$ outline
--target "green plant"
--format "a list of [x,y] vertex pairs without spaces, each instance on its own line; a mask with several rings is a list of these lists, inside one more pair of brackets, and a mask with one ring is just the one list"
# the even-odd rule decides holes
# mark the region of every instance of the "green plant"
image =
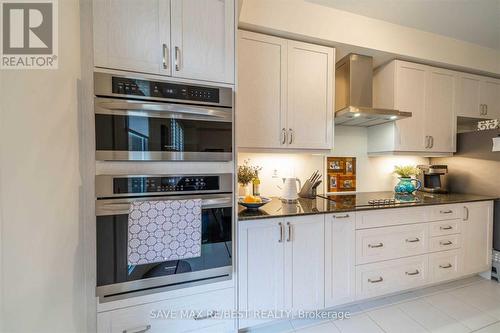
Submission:
[[238,183],[243,186],[245,186],[249,184],[253,179],[257,177],[257,173],[262,169],[262,167],[249,165],[249,160],[245,160],[243,164],[243,165],[238,166],[238,171],[237,175],[238,179]]
[[395,166],[394,171],[394,173],[400,177],[405,178],[410,178],[410,177],[419,175],[421,172],[421,170],[414,166],[409,165],[407,166]]

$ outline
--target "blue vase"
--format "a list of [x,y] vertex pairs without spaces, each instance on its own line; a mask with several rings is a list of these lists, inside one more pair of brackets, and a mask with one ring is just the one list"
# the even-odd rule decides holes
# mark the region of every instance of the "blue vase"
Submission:
[[[408,177],[401,177],[398,179],[400,179],[399,183],[395,186],[395,192],[399,194],[411,194],[418,190],[421,186],[421,182],[417,179],[413,179]],[[415,185],[413,182],[416,182],[416,187]]]

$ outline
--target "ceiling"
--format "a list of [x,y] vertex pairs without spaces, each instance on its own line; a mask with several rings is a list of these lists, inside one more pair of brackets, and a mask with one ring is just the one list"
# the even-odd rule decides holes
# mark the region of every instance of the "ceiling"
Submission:
[[307,0],[307,1],[369,17],[417,29],[442,35],[495,49],[500,50],[500,0]]

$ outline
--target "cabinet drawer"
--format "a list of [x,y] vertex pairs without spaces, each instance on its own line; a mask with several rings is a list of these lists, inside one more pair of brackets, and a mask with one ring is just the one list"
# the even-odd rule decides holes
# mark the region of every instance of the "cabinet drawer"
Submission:
[[462,261],[460,253],[460,250],[450,250],[452,251],[447,251],[435,253],[429,255],[429,266],[431,282],[438,282],[451,279],[457,278],[461,275],[462,271]]
[[428,255],[418,256],[381,262],[377,263],[362,265],[356,267],[356,297],[359,299],[376,296],[391,292],[417,287],[428,282]]
[[428,224],[418,224],[414,225],[410,225],[360,230],[356,231],[356,265],[363,264],[379,261],[426,253],[428,250]]
[[430,241],[430,251],[432,252],[449,250],[456,249],[461,247],[461,236],[460,234],[457,234],[453,235],[448,235],[437,237],[432,237]]
[[[232,288],[229,288],[205,293],[158,302],[125,308],[109,312],[110,327],[109,332],[114,333],[131,332],[140,331],[150,327],[147,333],[160,333],[164,332],[175,333],[179,333],[189,331],[196,331],[205,332],[212,328],[218,328],[217,332],[224,332],[232,329],[233,322],[230,320],[224,320],[217,318],[211,318],[211,314],[220,313],[220,311],[229,310],[233,308],[234,293]],[[184,318],[180,317],[182,311],[203,311],[199,314],[195,313],[189,318]],[[167,316],[171,318],[164,318]]]
[[430,206],[428,210],[429,216],[427,221],[437,221],[448,220],[461,219],[463,211],[463,206],[459,205],[441,205],[439,206]]
[[456,234],[461,233],[461,222],[460,218],[455,220],[434,222],[430,224],[430,235],[431,237],[447,235]]
[[427,222],[427,218],[425,208],[427,207],[412,207],[410,208],[384,209],[359,212],[356,215],[356,229],[361,229],[379,227],[395,225],[410,224],[422,222]]

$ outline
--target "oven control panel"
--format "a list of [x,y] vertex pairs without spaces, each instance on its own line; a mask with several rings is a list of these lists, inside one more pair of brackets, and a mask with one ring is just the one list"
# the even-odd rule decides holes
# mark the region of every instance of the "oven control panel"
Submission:
[[215,88],[180,84],[167,82],[161,82],[144,80],[118,77],[112,77],[112,93],[122,95],[152,97],[170,99],[185,100],[214,103],[219,103],[219,89]]
[[116,194],[152,193],[165,192],[175,192],[210,191],[219,190],[220,188],[219,176],[180,176],[152,177],[139,177],[118,177],[113,179],[113,193]]

